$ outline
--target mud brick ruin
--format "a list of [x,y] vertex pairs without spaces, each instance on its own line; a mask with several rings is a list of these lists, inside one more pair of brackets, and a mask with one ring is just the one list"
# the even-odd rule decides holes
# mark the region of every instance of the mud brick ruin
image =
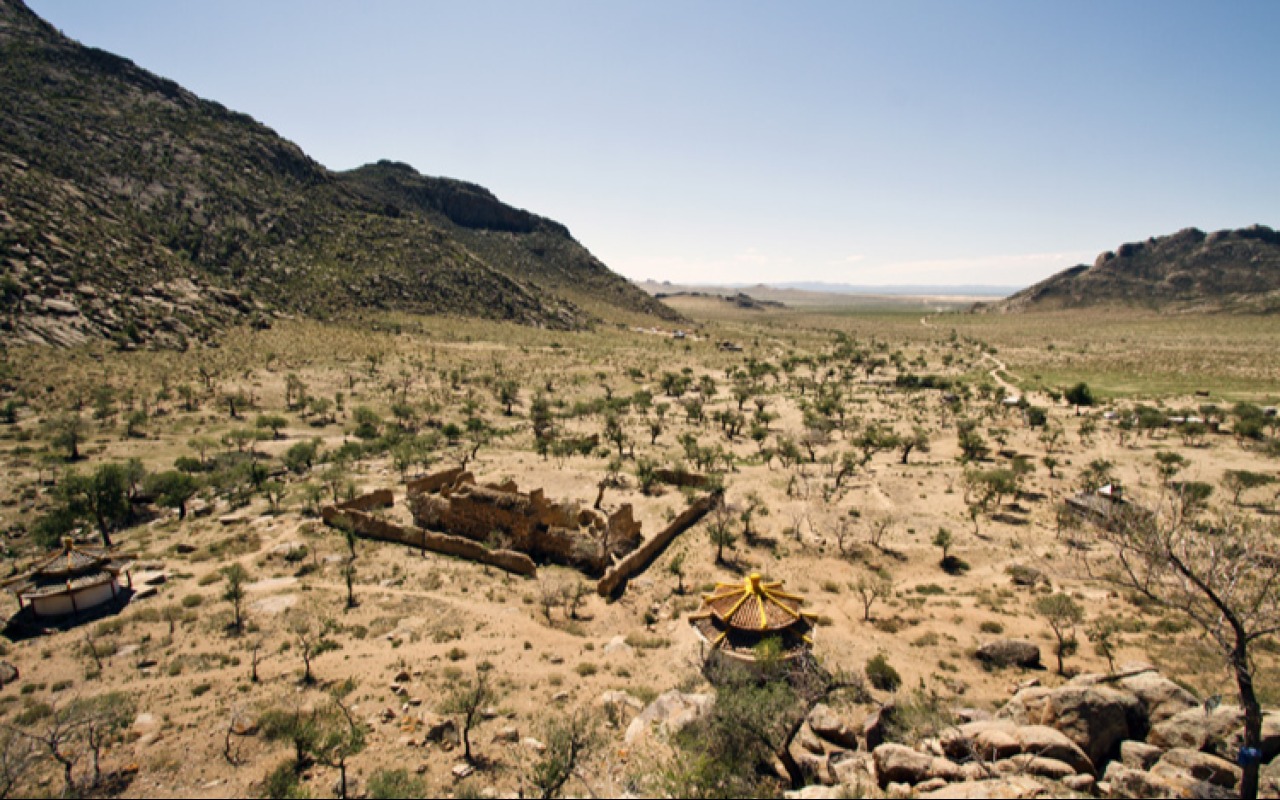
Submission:
[[493,548],[512,550],[524,553],[535,559],[574,567],[593,577],[601,577],[614,561],[635,550],[642,540],[639,523],[634,520],[631,505],[624,505],[610,516],[574,502],[560,503],[548,500],[540,489],[527,493],[520,492],[514,482],[498,485],[477,485],[470,473],[457,470],[409,484],[408,506],[417,525],[470,539]]
[[541,490],[521,494],[514,483],[477,485],[472,474],[459,467],[407,482],[407,503],[416,525],[400,526],[371,513],[394,506],[393,491],[383,489],[322,509],[323,520],[331,526],[348,528],[361,537],[394,542],[491,565],[519,575],[536,575],[536,560],[568,565],[598,579],[597,593],[614,598],[624,590],[628,580],[646,569],[679,534],[693,526],[721,500],[720,492],[713,492],[695,501],[662,530],[646,541],[628,503],[610,515],[573,503],[549,502]]

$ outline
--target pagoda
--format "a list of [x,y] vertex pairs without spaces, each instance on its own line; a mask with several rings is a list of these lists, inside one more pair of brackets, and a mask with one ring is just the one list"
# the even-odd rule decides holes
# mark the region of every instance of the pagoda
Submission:
[[751,573],[742,583],[718,583],[714,592],[703,595],[703,607],[688,619],[697,633],[720,654],[739,660],[752,662],[756,660],[759,645],[769,639],[778,640],[780,658],[787,660],[807,654],[812,647],[811,634],[816,616],[799,610],[805,600],[800,596],[782,591],[782,581],[766,582],[759,573]]
[[77,545],[69,538],[65,538],[61,549],[48,556],[25,573],[4,582],[3,587],[15,595],[21,610],[29,607],[36,618],[60,617],[79,613],[114,600],[121,594],[120,577],[122,572],[131,589],[131,578],[126,569],[127,557],[112,554],[104,549]]

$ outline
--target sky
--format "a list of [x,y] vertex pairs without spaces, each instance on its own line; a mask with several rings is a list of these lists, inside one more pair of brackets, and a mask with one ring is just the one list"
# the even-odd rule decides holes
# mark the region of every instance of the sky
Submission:
[[120,55],[269,126],[330,169],[345,170],[385,158],[485,186],[504,201],[561,222],[604,263],[630,278],[692,283],[825,282],[864,285],[903,284],[1025,286],[1121,244],[1194,226],[1207,231],[1259,223],[1280,228],[1280,2],[1183,2],[1179,0],[782,2],[485,0],[443,3],[426,0],[28,0],[30,7],[70,37]]

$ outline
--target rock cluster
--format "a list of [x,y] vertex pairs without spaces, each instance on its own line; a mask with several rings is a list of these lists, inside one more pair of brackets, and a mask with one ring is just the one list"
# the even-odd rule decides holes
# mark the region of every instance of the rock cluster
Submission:
[[[1228,796],[1238,788],[1242,770],[1234,762],[1243,734],[1243,714],[1237,706],[1223,705],[1208,711],[1193,695],[1151,667],[1139,667],[1113,675],[1082,675],[1057,688],[1023,687],[991,718],[963,722],[912,745],[888,740],[894,708],[888,705],[855,727],[826,705],[815,706],[791,751],[812,777],[815,785],[787,794],[791,797],[825,797],[876,786],[890,797],[976,798],[980,797],[1031,798],[1086,794],[1115,798],[1211,796]],[[1263,731],[1263,764],[1263,782],[1264,796],[1280,770],[1280,710],[1266,713]]]

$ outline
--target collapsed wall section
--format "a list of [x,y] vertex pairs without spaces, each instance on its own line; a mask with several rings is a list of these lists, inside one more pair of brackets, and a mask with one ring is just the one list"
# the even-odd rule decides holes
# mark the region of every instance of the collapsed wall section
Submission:
[[322,509],[322,517],[327,525],[342,528],[349,528],[361,537],[383,541],[395,542],[420,549],[458,557],[494,566],[519,575],[532,576],[536,575],[536,565],[526,554],[508,550],[492,549],[466,538],[424,530],[415,526],[402,526],[383,520],[357,509],[327,506]]
[[578,568],[590,575],[599,576],[617,559],[634,550],[642,540],[639,524],[635,521],[629,504],[610,516],[573,502],[561,503],[548,501],[541,489],[522,494],[513,482],[502,485],[478,485],[466,479],[470,474],[460,473],[451,481],[423,480],[418,486],[438,485],[437,492],[410,492],[408,504],[416,524],[491,545],[525,553],[535,558]]

